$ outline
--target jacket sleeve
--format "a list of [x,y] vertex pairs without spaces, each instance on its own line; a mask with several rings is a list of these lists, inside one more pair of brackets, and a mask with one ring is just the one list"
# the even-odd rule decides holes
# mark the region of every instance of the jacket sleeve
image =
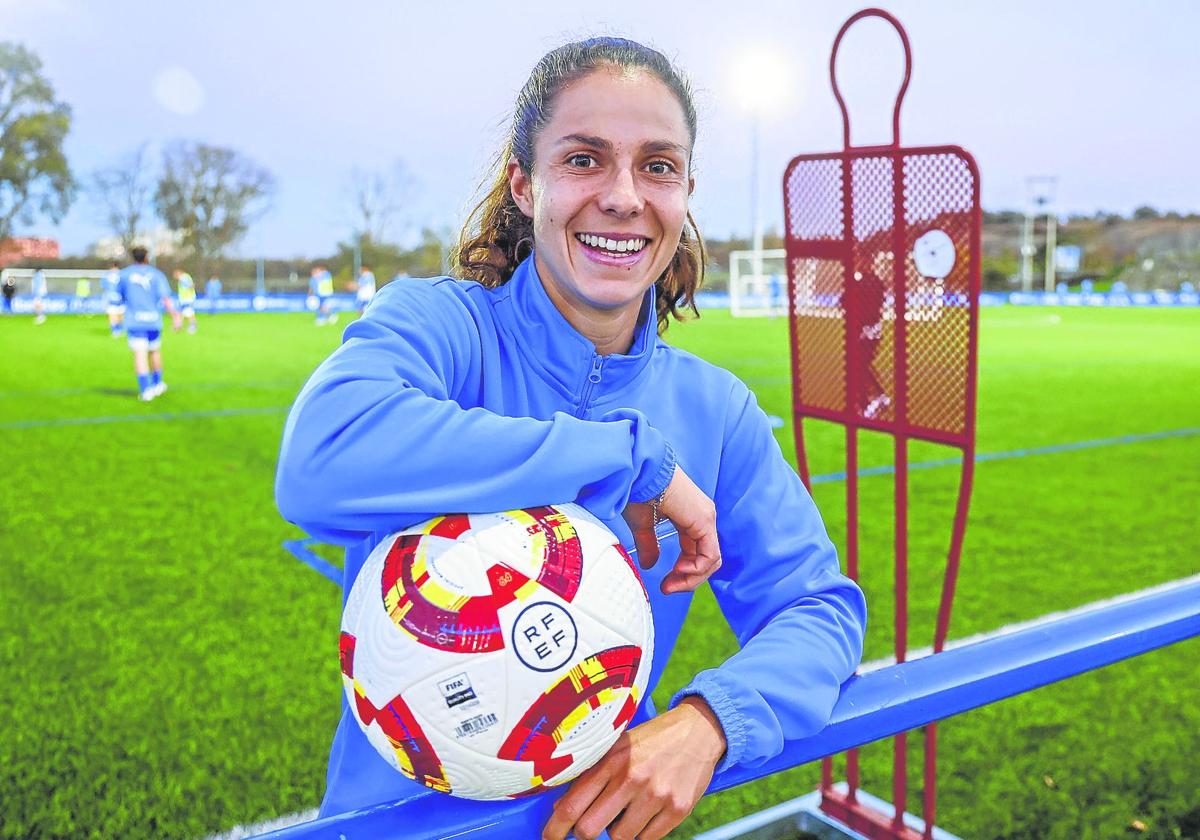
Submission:
[[386,285],[361,319],[346,328],[343,343],[314,373],[295,400],[284,430],[275,486],[277,504],[283,516],[323,541],[350,545],[371,533],[396,530],[433,515],[449,512],[487,512],[577,500],[601,518],[612,518],[631,500],[651,499],[665,488],[675,469],[674,453],[663,436],[635,410],[620,409],[591,422],[560,412],[547,419],[504,416],[477,406],[485,342],[468,306],[452,291],[423,280],[402,280]]
[[753,394],[739,383],[733,403],[742,406],[728,417],[715,497],[723,566],[710,582],[722,612],[739,640],[740,650],[717,668],[701,672],[671,700],[672,707],[689,694],[702,696],[722,723],[728,750],[718,769],[739,765],[754,767],[782,752],[784,741],[812,735],[826,725],[842,684],[860,663],[866,620],[865,600],[858,585],[840,573],[837,556],[810,495],[784,457]]

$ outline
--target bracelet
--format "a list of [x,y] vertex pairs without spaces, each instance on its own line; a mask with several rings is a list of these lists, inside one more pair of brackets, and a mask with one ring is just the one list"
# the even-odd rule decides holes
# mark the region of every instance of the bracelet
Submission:
[[668,489],[664,487],[664,490],[656,496],[649,500],[652,516],[652,525],[655,526],[667,520],[660,513],[660,507],[664,500]]

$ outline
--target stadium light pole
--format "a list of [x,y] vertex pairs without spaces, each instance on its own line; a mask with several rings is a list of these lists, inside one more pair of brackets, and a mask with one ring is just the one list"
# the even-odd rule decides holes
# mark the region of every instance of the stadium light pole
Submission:
[[754,254],[754,273],[757,278],[762,276],[762,264],[763,236],[760,199],[759,158],[759,115],[757,111],[751,114],[751,217],[752,247]]
[[1044,175],[1026,177],[1026,190],[1027,198],[1021,250],[1022,260],[1022,291],[1031,293],[1033,286],[1033,258],[1036,252],[1034,237],[1036,217],[1044,211],[1047,215],[1047,246],[1045,275],[1046,291],[1053,291],[1054,274],[1053,269],[1053,250],[1056,233],[1054,229],[1056,218],[1052,210],[1057,177]]
[[762,276],[763,226],[761,206],[760,171],[760,126],[762,119],[774,109],[778,109],[786,100],[792,87],[791,81],[794,70],[780,54],[763,45],[757,45],[744,51],[733,63],[731,77],[737,100],[749,113],[751,120],[751,182],[750,197],[752,249],[754,254],[753,271],[756,279]]
[[1050,187],[1050,194],[1047,199],[1046,208],[1046,226],[1045,292],[1054,292],[1056,275],[1057,219],[1057,212],[1053,193],[1056,182],[1052,181]]

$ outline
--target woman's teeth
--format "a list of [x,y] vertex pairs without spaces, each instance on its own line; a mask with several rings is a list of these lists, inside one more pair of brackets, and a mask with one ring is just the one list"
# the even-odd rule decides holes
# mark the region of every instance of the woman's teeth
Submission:
[[640,251],[646,244],[646,240],[642,238],[635,238],[624,240],[616,240],[588,234],[576,234],[576,238],[581,242],[592,247],[615,253],[627,253]]

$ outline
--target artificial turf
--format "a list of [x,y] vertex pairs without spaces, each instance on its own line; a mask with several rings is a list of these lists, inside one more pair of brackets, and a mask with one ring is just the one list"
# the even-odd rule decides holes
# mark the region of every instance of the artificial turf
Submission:
[[[280,548],[299,531],[279,518],[272,501],[273,470],[285,411],[306,376],[337,343],[341,328],[315,328],[309,315],[202,316],[198,334],[165,336],[167,395],[148,405],[136,402],[129,353],[98,318],[0,319],[0,563],[0,837],[200,837],[232,826],[310,808],[320,800],[327,752],[341,697],[336,648],[339,596],[332,584]],[[1200,310],[995,308],[983,311],[978,451],[992,453],[1163,431],[1194,430],[1174,437],[979,463],[950,636],[973,634],[1200,572]],[[969,838],[1200,837],[1200,641],[1193,640],[954,718],[940,726],[939,824]],[[789,419],[778,439],[792,456],[786,321],[736,319],[708,310],[699,321],[671,327],[667,339],[733,370],[753,387],[767,412]],[[959,470],[945,467],[911,473],[909,645],[930,643]],[[892,652],[891,477],[862,478],[861,567],[871,610],[866,659]],[[673,836],[683,837],[812,789],[818,769],[812,764],[708,798]],[[734,645],[709,593],[702,591],[655,698],[660,705],[695,671],[717,664]],[[807,447],[814,475],[842,470],[842,431],[810,422]],[[890,743],[863,750],[863,784],[880,797],[890,793]],[[814,494],[836,543],[845,536],[843,483],[816,484]],[[890,463],[891,441],[881,435],[863,434],[862,466]],[[910,810],[920,802],[920,738],[910,738]],[[947,458],[951,450],[914,444],[912,461]]]

